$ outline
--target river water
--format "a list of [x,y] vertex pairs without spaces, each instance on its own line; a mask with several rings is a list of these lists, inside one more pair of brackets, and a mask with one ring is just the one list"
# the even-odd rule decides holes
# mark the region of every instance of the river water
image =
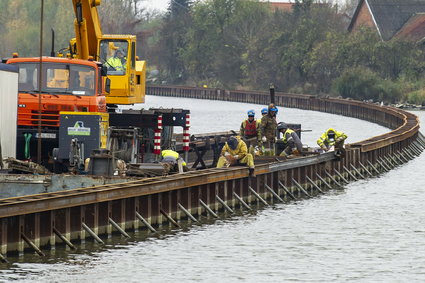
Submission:
[[[117,236],[107,240],[103,247],[89,241],[79,247],[77,252],[67,251],[63,248],[56,249],[43,258],[28,254],[21,258],[8,258],[13,263],[0,265],[0,281],[41,282],[258,282],[425,282],[425,174],[425,156],[421,156],[379,177],[349,183],[342,189],[329,191],[318,197],[260,209],[250,213],[241,213],[230,218],[224,218],[172,231],[163,230],[160,236],[154,236],[145,232],[130,233],[132,240],[125,240]],[[237,103],[157,97],[148,96],[145,108],[158,106],[191,109],[191,133],[199,133],[238,129],[247,109],[254,108],[258,113],[262,106]],[[389,131],[382,127],[355,119],[316,112],[279,108],[278,118],[286,122],[301,123],[304,129],[313,130],[303,134],[303,142],[312,146],[320,134],[329,126],[348,133],[348,142],[354,142]],[[416,112],[423,123],[425,119],[425,112]]]

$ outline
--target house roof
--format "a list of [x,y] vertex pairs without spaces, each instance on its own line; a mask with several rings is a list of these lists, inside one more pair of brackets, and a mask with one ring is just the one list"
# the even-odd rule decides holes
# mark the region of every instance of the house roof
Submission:
[[291,12],[295,3],[283,2],[269,2],[267,3],[271,6],[270,7],[276,10],[279,10]]
[[358,14],[362,5],[366,3],[371,13],[379,33],[383,40],[389,40],[408,22],[411,17],[418,13],[425,12],[425,0],[360,0],[349,27],[349,30],[351,30],[356,20]]
[[416,41],[419,41],[425,38],[425,13],[418,13],[411,17],[406,24],[393,36],[395,37],[404,39],[408,39]]

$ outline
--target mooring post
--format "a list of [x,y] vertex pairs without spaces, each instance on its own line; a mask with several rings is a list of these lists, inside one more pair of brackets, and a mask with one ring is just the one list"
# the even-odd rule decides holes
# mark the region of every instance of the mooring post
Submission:
[[193,221],[197,223],[199,223],[199,221],[185,208],[179,203],[178,202],[178,207]]
[[367,177],[363,175],[360,171],[360,170],[357,169],[354,165],[350,163],[351,170],[352,168],[357,174],[358,176],[359,174],[360,178],[364,179]]
[[233,194],[236,198],[243,206],[249,210],[252,210],[248,204],[238,195],[237,196],[236,192],[233,192]]
[[352,173],[348,168],[347,169],[345,165],[343,165],[343,169],[356,181],[358,181],[358,178],[353,174]]
[[268,204],[255,190],[250,186],[248,186],[248,188],[257,198],[258,199],[265,205],[268,206]]
[[329,189],[332,189],[332,185],[331,187],[330,184],[327,183],[325,179],[323,179],[317,172],[316,175]]
[[281,202],[283,202],[283,200],[271,187],[266,184],[265,183],[265,188],[270,191],[273,196]]
[[157,230],[154,228],[152,226],[149,222],[136,211],[135,213],[137,218],[151,231],[155,233],[157,233]]
[[74,245],[63,235],[54,227],[52,229],[55,235],[56,234],[69,248],[70,246],[70,248],[75,250],[76,249]]
[[32,247],[39,256],[45,256],[45,254],[30,240],[25,234],[21,232],[21,236],[24,241],[31,247]]
[[314,186],[312,187],[315,187],[319,192],[324,193],[320,188],[312,179],[307,176],[306,175],[306,179]]
[[113,226],[124,236],[128,238],[130,238],[130,236],[124,231],[125,230],[121,228],[113,219],[109,217],[109,223],[113,224],[111,225]]
[[217,196],[216,194],[216,198],[223,207],[232,214],[235,212],[221,199],[218,195]]
[[342,187],[343,187],[330,173],[326,170],[325,169],[325,173],[337,186]]
[[296,200],[296,198],[284,184],[279,180],[278,179],[278,183],[287,194],[294,200]]
[[200,199],[199,200],[199,201],[202,207],[203,206],[209,214],[216,218],[218,218],[218,215],[204,202]]
[[168,214],[161,208],[160,211],[161,214],[165,216],[167,220],[175,226],[179,228],[181,228],[181,226]]

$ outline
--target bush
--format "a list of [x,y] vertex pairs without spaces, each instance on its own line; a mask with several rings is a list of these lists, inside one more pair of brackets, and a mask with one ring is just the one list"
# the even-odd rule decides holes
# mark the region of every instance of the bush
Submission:
[[406,95],[406,102],[413,104],[420,105],[425,105],[425,89],[421,89],[421,90],[414,91],[407,94]]
[[345,98],[350,98],[360,100],[370,100],[368,99],[378,100],[380,96],[381,92],[380,84],[382,80],[379,76],[368,68],[360,67],[345,70],[340,77],[335,80],[332,87],[336,94]]

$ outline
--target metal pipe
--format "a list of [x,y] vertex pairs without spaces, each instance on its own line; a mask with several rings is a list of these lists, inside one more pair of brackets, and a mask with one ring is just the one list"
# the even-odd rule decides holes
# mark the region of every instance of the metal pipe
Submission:
[[404,160],[403,163],[405,163],[409,161],[409,159],[407,159],[407,158],[403,156],[402,152],[399,152],[399,157],[398,155],[399,158]]
[[346,179],[345,178],[338,170],[334,169],[335,173],[337,173],[337,174],[342,180],[348,184],[350,182]]
[[417,140],[412,143],[419,149],[420,153],[421,152],[425,149],[424,145],[423,147]]
[[292,177],[292,182],[306,195],[309,197],[311,197],[311,196],[298,182],[293,178]]
[[234,212],[221,198],[217,195],[216,194],[216,198],[223,206],[223,207],[231,213],[233,214]]
[[99,243],[104,244],[103,240],[100,239],[94,231],[93,231],[83,222],[82,221],[82,226],[95,240]]
[[199,221],[185,208],[179,203],[178,202],[178,207],[193,221],[197,223],[199,223]]
[[113,219],[109,217],[109,221],[112,225],[113,226],[124,236],[128,238],[130,238],[130,236],[114,221],[113,220]]
[[377,158],[384,164],[387,169],[388,167],[388,171],[390,171],[392,169],[391,165],[393,164],[388,164],[388,162],[382,157]]
[[53,226],[53,231],[66,245],[70,247],[70,248],[75,250],[77,248],[63,235],[54,227]]
[[160,213],[164,215],[168,221],[174,225],[175,226],[179,228],[181,228],[181,227],[171,216],[167,214],[164,210],[160,209]]
[[413,160],[414,158],[414,156],[406,149],[408,148],[403,148],[403,151],[405,154],[409,159],[409,160]]
[[352,173],[352,172],[347,169],[345,165],[343,165],[343,169],[356,181],[358,181],[358,178],[353,174]]
[[283,184],[281,181],[278,181],[278,183],[283,189],[293,200],[297,200],[297,198],[290,192],[288,188],[284,185]]
[[326,182],[326,180],[321,177],[317,172],[316,175],[329,189],[332,189],[332,186]]
[[307,176],[306,177],[306,178],[319,192],[324,193],[319,187],[312,179]]
[[143,223],[144,223],[147,228],[151,231],[155,233],[157,233],[157,230],[154,228],[153,228],[151,224],[136,211],[135,213],[137,218]]
[[271,187],[266,184],[265,183],[265,188],[272,193],[272,195],[276,198],[281,202],[283,202],[283,200]]
[[252,210],[248,204],[238,195],[234,192],[233,193],[233,194],[236,198],[243,206],[249,210]]
[[261,201],[264,205],[268,206],[268,204],[255,190],[250,186],[248,186],[248,189]]
[[395,163],[397,167],[398,166],[401,164],[396,160],[395,155],[395,153],[391,154],[393,155],[389,155],[389,159],[393,161],[394,165]]
[[325,170],[325,173],[337,186],[342,187],[343,187],[329,172]]
[[387,156],[383,156],[383,160],[387,162],[388,165],[389,163],[389,166],[392,166],[392,169],[396,167],[398,165],[395,163],[389,158]]
[[3,256],[0,252],[0,262],[6,263],[10,263],[9,262],[6,258],[7,257]]
[[420,150],[418,150],[416,146],[415,147],[413,143],[409,145],[411,146],[409,147],[411,151],[417,155],[415,156],[419,156],[421,154]]
[[30,240],[25,234],[21,232],[21,238],[31,247],[32,247],[39,256],[45,256],[45,254]]
[[355,166],[352,166],[354,165],[350,163],[351,168],[363,179],[365,179],[365,176],[362,174],[361,173]]
[[398,152],[394,154],[395,158],[398,160],[400,165],[406,162],[407,161],[403,161],[401,158],[399,153]]
[[359,161],[360,166],[372,177],[373,177],[373,174]]
[[367,162],[369,165],[370,166],[375,170],[376,173],[377,171],[377,174],[381,174],[382,173],[378,170],[377,169],[368,159]]
[[213,217],[218,218],[218,215],[205,203],[200,199],[199,200],[200,204],[205,208],[207,212],[213,216]]
[[388,168],[381,162],[379,158],[376,159],[376,160],[383,170],[383,171],[388,172],[389,172],[390,169],[386,169]]

